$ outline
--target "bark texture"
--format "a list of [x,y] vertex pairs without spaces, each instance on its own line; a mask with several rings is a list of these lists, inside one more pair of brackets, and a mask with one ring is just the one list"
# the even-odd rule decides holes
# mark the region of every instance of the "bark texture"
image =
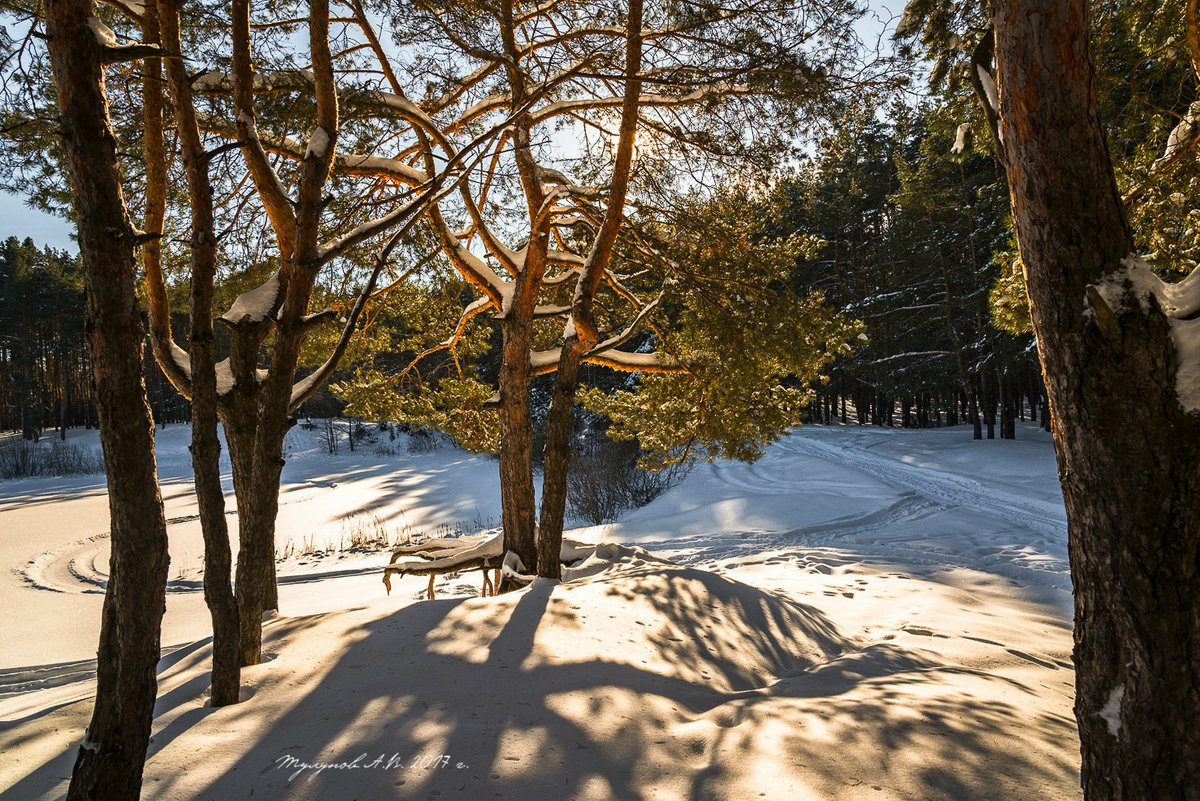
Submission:
[[[224,497],[220,477],[215,346],[213,322],[213,301],[217,254],[213,193],[209,175],[209,165],[197,122],[190,81],[182,59],[170,59],[166,67],[188,187],[192,234],[190,245],[192,261],[189,348],[191,371],[192,433],[191,451],[196,495],[204,542],[204,594],[213,625],[213,656],[210,699],[212,706],[231,705],[239,700],[240,680],[238,607],[231,584],[232,560]],[[161,42],[170,53],[182,52],[179,24],[181,3],[161,0],[155,9],[148,7],[145,16],[161,18]]]
[[[241,628],[239,651],[243,666],[261,662],[262,613],[279,608],[273,550],[284,437],[295,421],[289,417],[294,408],[293,384],[301,346],[312,323],[306,316],[315,280],[323,262],[318,238],[323,200],[322,196],[336,149],[338,110],[329,40],[329,5],[327,0],[312,0],[309,4],[309,35],[317,126],[324,140],[320,147],[307,150],[298,177],[295,210],[261,147],[254,121],[253,102],[254,65],[250,47],[249,3],[244,0],[231,2],[235,107],[238,111],[238,130],[247,167],[274,228],[279,252],[278,290],[270,309],[261,309],[238,320],[221,317],[230,327],[233,389],[221,398],[219,409],[229,442],[239,516],[239,549],[235,588]],[[265,379],[257,374],[261,346],[273,330],[274,342]]]
[[[235,580],[236,601],[239,613],[239,661],[244,666],[261,662],[261,622],[264,611],[278,609],[274,554],[274,535],[278,504],[279,478],[283,464],[281,448],[265,463],[260,463],[258,454],[269,449],[265,444],[260,450],[258,443],[264,432],[257,411],[258,387],[249,387],[242,393],[235,387],[234,392],[240,396],[235,400],[227,396],[221,408],[231,459],[239,521],[238,531],[239,537],[238,563]],[[283,430],[269,439],[281,443],[290,423],[286,417],[279,421],[265,420],[268,426]]]
[[1069,524],[1071,566],[1076,599],[1075,658],[1077,677],[1076,715],[1082,743],[1082,782],[1086,799],[1200,799],[1200,465],[1200,423],[1179,404],[1175,383],[1178,358],[1167,317],[1152,301],[1147,310],[1132,296],[1119,309],[1088,302],[1088,287],[1121,270],[1133,247],[1096,109],[1092,67],[1088,53],[1088,10],[1084,0],[1005,0],[997,4],[996,51],[1001,98],[1001,125],[1010,192],[1044,373]]
[[543,482],[539,526],[537,572],[540,577],[561,579],[561,551],[567,491],[567,477],[571,459],[570,432],[574,409],[574,399],[577,391],[581,349],[576,338],[575,342],[566,342],[555,376],[555,382],[546,423],[546,440],[543,453]]
[[45,7],[48,47],[60,111],[60,129],[69,166],[87,294],[86,324],[109,493],[112,550],[98,653],[96,702],[89,728],[77,756],[68,793],[69,799],[138,799],[152,718],[168,562],[166,528],[156,475],[152,420],[142,376],[143,329],[135,291],[135,253],[138,243],[125,206],[104,85],[103,64],[111,56],[87,22],[95,12],[88,0],[50,0]]
[[638,121],[642,40],[642,0],[631,0],[627,19],[625,65],[626,78],[616,156],[609,191],[608,206],[600,229],[577,280],[571,311],[571,333],[566,336],[561,352],[547,422],[538,544],[538,576],[557,579],[561,577],[561,554],[566,498],[566,482],[571,453],[569,439],[580,364],[586,353],[597,345],[599,334],[594,313],[594,299],[602,277],[608,267],[623,220]]
[[[531,335],[532,303],[527,314],[518,309],[518,316],[502,321],[503,355],[499,378],[501,417],[501,450],[499,456],[504,551],[513,551],[523,563],[525,573],[535,571],[537,563],[537,548],[535,538],[535,495],[532,464],[532,428],[529,410],[530,371],[529,358]],[[501,582],[501,593],[516,589],[522,586],[505,575]]]
[[[523,265],[516,267],[512,302],[502,315],[503,354],[499,380],[501,427],[500,473],[504,550],[516,553],[526,573],[535,571],[537,562],[535,495],[532,468],[532,429],[529,406],[529,394],[531,374],[530,355],[534,312],[547,265],[546,259],[550,241],[549,216],[539,218],[535,210],[542,209],[546,199],[531,145],[532,121],[528,113],[518,113],[513,121],[512,134],[514,157],[530,217],[530,236]],[[510,107],[515,111],[525,106],[528,96],[526,77],[519,67],[521,57],[516,42],[515,4],[510,0],[500,2],[500,33],[506,56],[505,69],[511,90]],[[517,589],[520,585],[508,577],[503,577],[500,592]]]

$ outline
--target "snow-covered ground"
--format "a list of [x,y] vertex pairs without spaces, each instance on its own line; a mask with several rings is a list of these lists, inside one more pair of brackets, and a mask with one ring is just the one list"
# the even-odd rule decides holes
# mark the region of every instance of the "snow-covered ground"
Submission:
[[[146,767],[145,798],[698,799],[1078,799],[1078,743],[1072,718],[1071,609],[1064,516],[1049,438],[1030,424],[1012,441],[972,442],[967,428],[918,431],[809,426],[778,443],[755,465],[725,462],[698,466],[677,488],[613,524],[574,530],[572,537],[600,544],[593,576],[494,598],[478,598],[478,573],[439,580],[437,600],[422,601],[426,579],[401,578],[387,597],[379,580],[387,552],[350,548],[353,535],[382,531],[391,539],[494,527],[499,507],[495,461],[446,448],[417,456],[383,436],[400,454],[321,453],[319,430],[290,433],[278,531],[281,615],[267,623],[267,662],[243,672],[243,704],[216,710],[205,706],[208,618],[199,589],[201,545],[188,475],[186,426],[159,432],[159,466],[171,536],[172,562],[154,739]],[[0,795],[17,800],[60,797],[86,720],[107,553],[104,483],[96,477],[0,482],[0,609]]]

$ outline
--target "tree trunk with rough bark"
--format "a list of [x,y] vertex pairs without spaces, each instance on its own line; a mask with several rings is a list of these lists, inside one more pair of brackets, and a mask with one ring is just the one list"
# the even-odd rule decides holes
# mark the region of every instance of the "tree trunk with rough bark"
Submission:
[[236,495],[239,545],[235,587],[240,629],[238,651],[240,664],[244,666],[258,664],[261,660],[261,622],[263,613],[278,608],[275,568],[274,538],[282,455],[277,455],[270,466],[257,463],[257,444],[261,434],[261,422],[253,409],[258,393],[252,391],[232,405],[228,396],[221,412],[229,448]]
[[565,514],[567,474],[571,455],[569,438],[580,364],[587,352],[596,346],[599,336],[593,308],[596,291],[609,264],[624,217],[624,208],[630,178],[639,107],[643,8],[642,0],[630,0],[626,23],[625,66],[626,83],[622,104],[622,115],[606,213],[600,230],[589,251],[576,282],[569,327],[565,330],[547,422],[546,443],[544,447],[543,487],[538,536],[538,576],[556,579],[561,578],[561,550]]
[[135,250],[139,244],[126,210],[104,85],[103,65],[111,56],[88,23],[95,10],[89,0],[50,0],[45,7],[48,46],[60,113],[60,131],[69,166],[87,297],[86,326],[108,484],[112,547],[97,662],[97,694],[92,718],[76,759],[67,798],[138,800],[152,719],[168,563],[166,525],[156,474],[152,420],[147,400],[142,367],[143,331],[135,288]]
[[[499,455],[502,517],[505,550],[514,552],[523,564],[523,572],[532,573],[537,566],[537,547],[535,539],[535,495],[532,467],[532,430],[529,407],[530,371],[529,363],[530,321],[511,317],[502,321],[503,341],[503,359],[499,379],[501,414],[501,450]],[[502,578],[501,591],[505,592],[523,586],[506,576]]]
[[539,577],[561,579],[561,549],[564,524],[567,487],[566,481],[571,457],[570,432],[578,380],[579,357],[561,359],[555,378],[553,393],[546,423],[547,428],[543,464],[543,480],[539,526],[537,569]]
[[1175,383],[1182,358],[1172,338],[1172,322],[1153,298],[1139,297],[1125,284],[1122,303],[1109,303],[1093,287],[1098,284],[1117,288],[1133,247],[1096,108],[1093,71],[1087,48],[1088,8],[1083,0],[1003,0],[995,21],[1003,141],[1013,210],[1047,390],[1068,520],[1071,567],[1075,590],[1076,715],[1082,746],[1082,783],[1086,799],[1200,800],[1200,519],[1200,416],[1184,409]]
[[[208,157],[203,147],[193,103],[190,78],[181,59],[170,59],[166,64],[190,198],[192,275],[191,279],[189,348],[191,371],[192,432],[191,453],[196,494],[204,544],[204,595],[213,625],[213,648],[210,701],[213,707],[238,703],[240,686],[238,605],[231,586],[232,558],[220,474],[213,304],[217,253],[213,193],[208,171]],[[160,0],[156,10],[148,7],[145,17],[159,16],[163,46],[171,53],[182,52],[179,24],[180,2]]]

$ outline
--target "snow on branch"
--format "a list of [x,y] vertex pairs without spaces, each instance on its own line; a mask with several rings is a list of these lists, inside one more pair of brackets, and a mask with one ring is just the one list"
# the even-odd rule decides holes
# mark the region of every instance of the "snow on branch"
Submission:
[[304,160],[311,158],[323,158],[329,149],[330,141],[329,133],[322,127],[317,126],[310,138],[304,154]]
[[[654,300],[641,307],[637,314],[623,330],[599,343],[581,357],[583,362],[607,366],[616,370],[628,372],[680,372],[687,369],[686,364],[663,352],[637,353],[619,350],[619,346],[628,341],[639,329],[642,323],[658,305],[664,296],[661,292]],[[562,351],[561,347],[548,350],[530,352],[530,364],[535,375],[553,372],[558,366]],[[573,335],[573,318],[569,318],[564,331],[564,338]]]
[[934,350],[936,351],[905,352],[885,357],[866,363],[870,365],[876,365],[902,359],[929,358],[946,357],[956,355],[954,351]]
[[686,371],[686,365],[671,355],[662,352],[636,353],[612,349],[606,349],[601,351],[594,351],[582,357],[584,362],[608,367],[615,370],[626,372],[659,373],[674,373]]
[[139,0],[102,0],[103,3],[115,9],[134,22],[141,23],[146,9],[145,4]]
[[579,264],[558,274],[543,279],[542,284],[543,287],[556,287],[578,278],[579,273],[582,263],[582,257],[556,250],[548,250],[547,262],[553,264],[559,264],[563,263],[557,259],[563,255],[568,255],[579,259]]
[[152,321],[152,329],[151,344],[155,358],[158,362],[163,373],[180,394],[190,398],[192,391],[192,375],[190,354],[175,341],[167,331],[166,336]]
[[584,258],[580,255],[556,248],[551,248],[546,251],[546,263],[573,268],[560,275],[543,281],[543,285],[555,285],[573,276],[577,277],[578,270],[584,266]]
[[1129,311],[1127,299],[1135,299],[1142,314],[1161,313],[1169,324],[1176,355],[1176,393],[1182,407],[1189,412],[1200,412],[1200,275],[1195,269],[1181,281],[1169,284],[1163,281],[1140,256],[1132,255],[1123,260],[1122,269],[1108,275],[1103,281],[1087,286],[1086,313],[1108,338],[1120,338],[1119,316]]
[[280,301],[281,279],[280,273],[276,272],[261,285],[238,296],[228,310],[218,318],[227,324],[243,326],[257,324],[273,317]]
[[1166,316],[1173,319],[1187,319],[1200,315],[1200,278],[1195,270],[1182,280],[1176,283],[1168,284],[1156,275],[1146,261],[1140,257],[1133,255],[1123,260],[1121,269],[1109,275],[1102,281],[1092,285],[1116,314],[1126,312],[1125,298],[1130,295],[1137,300],[1143,313],[1150,313],[1153,309],[1151,298]]
[[[230,357],[217,362],[214,366],[216,379],[216,392],[219,397],[227,396],[236,386],[237,382]],[[267,371],[256,368],[253,374],[253,382],[259,386],[267,379]]]
[[[316,79],[310,70],[278,70],[268,74],[254,73],[251,83],[252,92],[257,95],[311,89]],[[227,94],[234,92],[235,80],[232,75],[220,71],[210,70],[199,74],[192,79],[192,87],[195,92],[208,95]]]
[[[1193,152],[1200,142],[1200,100],[1191,104],[1179,122],[1170,133],[1162,155],[1153,162],[1148,175],[1153,176],[1177,163],[1189,153]],[[1145,193],[1151,182],[1145,180],[1132,188],[1122,199],[1124,203],[1129,204],[1135,202]]]
[[[485,295],[465,307],[450,337],[444,342],[440,344],[439,349],[449,349],[457,362],[455,351],[456,346],[471,320],[488,309],[493,307],[492,301]],[[410,366],[415,366],[416,360]]]
[[[672,356],[661,352],[637,353],[610,348],[598,349],[582,356],[582,362],[610,367],[615,370],[626,372],[657,373],[682,372],[686,370],[686,365]],[[540,375],[552,372],[557,368],[561,357],[561,347],[543,351],[533,351],[530,355],[530,361],[533,374]]]
[[435,208],[428,219],[452,264],[466,280],[486,294],[491,301],[500,309],[511,303],[512,285],[504,280],[485,262],[473,253],[451,231]]
[[432,113],[437,113],[444,110],[454,103],[464,94],[501,66],[502,62],[498,59],[487,61],[471,73],[460,79],[453,80],[454,87],[435,100],[424,102],[422,106]]
[[428,175],[397,159],[371,155],[342,153],[335,155],[335,169],[353,175],[366,175],[387,176],[397,178],[408,184],[414,185],[428,181]]
[[534,307],[533,314],[533,318],[545,318],[562,316],[568,314],[571,310],[570,305],[550,304],[538,305]]
[[87,19],[86,23],[101,51],[101,59],[105,64],[162,56],[163,52],[157,44],[138,42],[119,42],[114,32],[97,17],[92,16]]
[[384,216],[362,223],[344,234],[321,245],[317,251],[317,263],[324,264],[341,255],[347,250],[409,218],[427,205],[434,192],[434,187],[430,186],[422,193]]
[[519,26],[528,23],[549,12],[568,0],[546,0],[545,2],[540,3],[517,14],[513,22]]
[[1174,161],[1185,152],[1195,146],[1200,139],[1200,100],[1192,103],[1179,122],[1169,135],[1163,154],[1152,164],[1151,171],[1156,170]]
[[450,154],[454,152],[439,125],[419,106],[407,98],[400,95],[376,90],[366,91],[344,92],[341,99],[349,105],[378,108],[390,111],[411,124],[416,126]]
[[983,109],[988,128],[998,152],[1003,150],[1003,138],[999,123],[999,107],[998,89],[991,71],[994,54],[995,37],[991,23],[981,32],[979,40],[971,54],[971,68],[969,78],[975,95]]
[[[337,152],[334,156],[333,164],[335,171],[347,175],[393,179],[410,186],[418,186],[429,181],[428,174],[398,159],[366,154]],[[259,141],[268,152],[302,162],[307,154],[306,146],[290,137],[258,131]],[[206,131],[228,138],[237,138],[238,134],[234,127],[210,115],[197,114]]]
[[537,170],[538,179],[547,185],[558,186],[565,190],[566,194],[588,198],[594,198],[599,196],[602,190],[598,187],[592,186],[582,186],[575,183],[559,170],[537,164]]
[[976,64],[977,75],[989,108],[994,112],[998,113],[999,108],[998,91],[996,84],[990,72],[982,65]]

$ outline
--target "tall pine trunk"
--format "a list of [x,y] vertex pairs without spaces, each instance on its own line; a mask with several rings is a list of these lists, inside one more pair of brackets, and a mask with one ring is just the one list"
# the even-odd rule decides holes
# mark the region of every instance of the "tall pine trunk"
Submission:
[[[210,697],[212,707],[238,703],[240,684],[238,608],[231,584],[231,553],[223,490],[221,485],[213,313],[217,250],[213,194],[208,171],[208,156],[204,150],[195,113],[189,76],[181,59],[168,60],[167,71],[189,192],[192,230],[191,249],[192,264],[189,347],[192,383],[192,426],[191,451],[195,488],[204,544],[204,595],[213,626],[213,649]],[[178,2],[160,0],[156,7],[146,7],[145,19],[161,18],[161,40],[169,52],[182,52]]]
[[[501,417],[500,482],[504,549],[515,553],[523,564],[524,572],[533,573],[537,564],[537,548],[535,540],[535,495],[532,466],[532,429],[529,406],[530,368],[529,364],[530,322],[521,315],[502,320],[503,346],[503,360],[499,377]],[[516,589],[520,585],[505,577],[502,581],[501,591]]]
[[[261,660],[261,623],[264,612],[278,609],[274,545],[280,474],[282,467],[281,446],[273,459],[259,462],[263,422],[244,404],[226,402],[222,417],[230,453],[238,515],[238,537],[239,543],[235,587],[240,629],[238,652],[240,664],[244,666],[258,664]],[[286,416],[280,424],[284,434],[290,425]],[[258,393],[250,393],[249,400],[255,400]]]
[[1093,71],[1087,48],[1088,7],[1084,0],[1002,0],[995,21],[1002,128],[1012,206],[1044,373],[1068,519],[1071,567],[1075,590],[1076,715],[1082,746],[1082,782],[1086,798],[1165,801],[1200,798],[1200,520],[1200,418],[1182,408],[1175,386],[1179,360],[1168,319],[1152,300],[1145,310],[1136,298],[1111,307],[1089,287],[1120,273],[1133,248],[1096,107]]
[[566,497],[566,480],[570,457],[569,437],[580,365],[584,356],[600,339],[593,308],[595,294],[609,263],[623,219],[638,119],[641,63],[643,0],[630,0],[626,23],[625,66],[626,85],[623,98],[620,130],[605,217],[578,277],[572,302],[570,332],[564,335],[547,423],[547,434],[544,452],[543,490],[538,541],[538,576],[556,579],[561,578],[561,555]]
[[138,244],[121,189],[115,139],[109,121],[103,70],[106,53],[88,22],[95,12],[90,0],[49,0],[45,6],[48,47],[60,111],[59,124],[70,173],[87,297],[86,326],[108,485],[112,550],[97,659],[96,703],[87,732],[78,752],[68,792],[69,799],[138,799],[152,720],[168,564],[166,525],[156,474],[152,421],[142,372],[143,331],[135,288],[135,250]]
[[[579,353],[574,356],[562,359],[556,372],[552,399],[547,418],[546,444],[544,450],[542,495],[539,519],[538,560],[538,575],[546,578],[561,579],[561,548],[564,524],[567,489],[566,481],[571,457],[570,434],[575,397],[578,384]],[[566,347],[571,347],[572,342],[568,341]]]

